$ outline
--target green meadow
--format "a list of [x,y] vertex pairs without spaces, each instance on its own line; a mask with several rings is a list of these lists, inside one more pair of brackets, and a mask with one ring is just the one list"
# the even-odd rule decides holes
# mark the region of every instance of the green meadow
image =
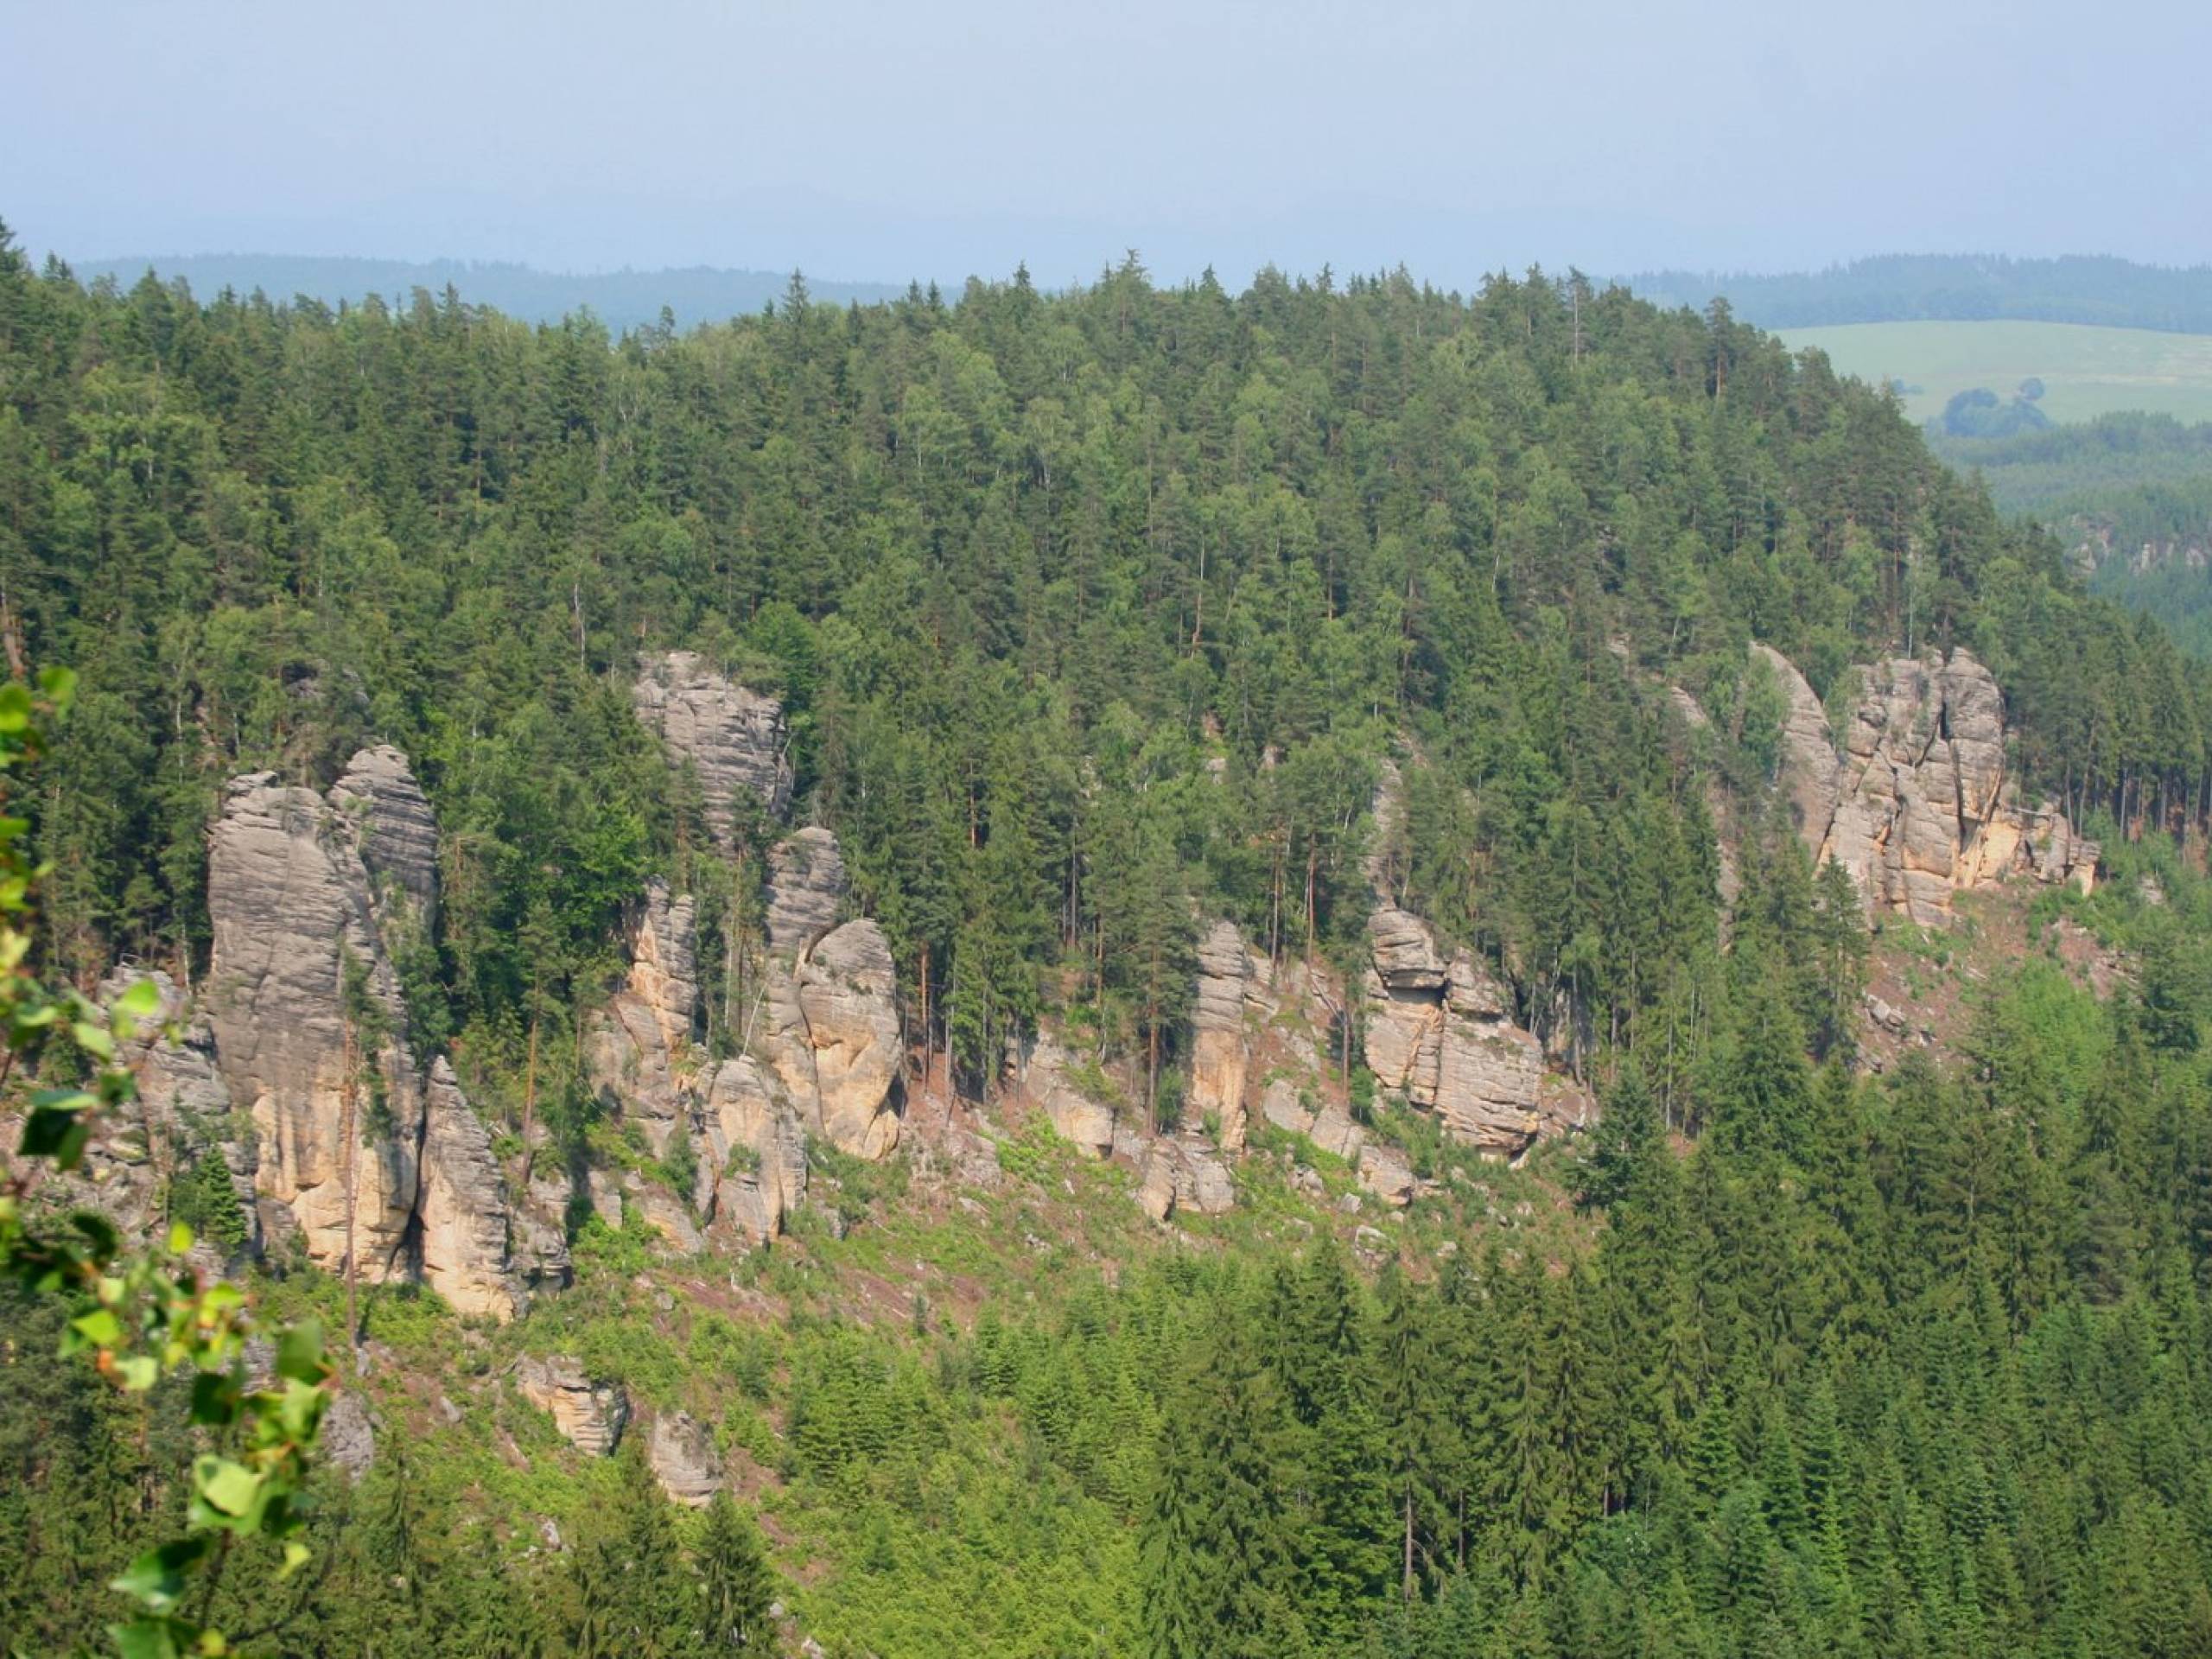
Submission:
[[2054,423],[2087,421],[2109,412],[2132,410],[2168,414],[2186,422],[2212,420],[2212,336],[2064,323],[1999,321],[1867,323],[1777,331],[1791,347],[1824,350],[1838,372],[1874,381],[1904,381],[1906,412],[1918,423],[1940,415],[1948,399],[1960,391],[1984,386],[2005,399],[2029,377],[2041,378],[2046,389],[2039,406]]

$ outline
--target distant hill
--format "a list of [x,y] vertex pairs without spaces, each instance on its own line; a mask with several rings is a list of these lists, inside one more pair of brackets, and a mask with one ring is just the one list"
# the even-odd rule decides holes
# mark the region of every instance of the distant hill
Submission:
[[1659,270],[1620,279],[1640,296],[1663,305],[1686,305],[1702,310],[1714,297],[1726,296],[1737,318],[1770,329],[1868,322],[2012,320],[2083,323],[2188,333],[2212,333],[2212,266],[2158,267],[2108,257],[2069,257],[2043,259],[1974,255],[1893,255],[1868,257],[1819,271],[1771,275]]
[[[243,294],[259,289],[277,301],[304,296],[331,304],[358,302],[368,294],[404,298],[418,288],[437,294],[451,285],[469,302],[489,305],[527,321],[551,321],[586,306],[615,332],[655,322],[665,306],[683,327],[755,311],[787,291],[789,272],[698,267],[587,274],[550,272],[517,264],[449,260],[417,263],[384,259],[253,254],[130,256],[84,262],[74,268],[85,281],[108,276],[127,288],[151,270],[164,280],[182,277],[197,297],[211,297],[228,287]],[[817,301],[868,302],[895,296],[904,285],[810,279],[808,290]]]

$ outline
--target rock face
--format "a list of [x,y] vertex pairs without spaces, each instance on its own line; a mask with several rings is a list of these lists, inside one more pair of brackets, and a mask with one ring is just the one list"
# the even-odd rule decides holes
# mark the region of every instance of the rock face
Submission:
[[813,1124],[842,1151],[872,1160],[884,1157],[897,1142],[900,1123],[892,1100],[901,1063],[900,1027],[895,1001],[896,974],[887,944],[877,923],[864,919],[848,923],[821,939],[798,966],[797,999],[811,1056],[816,1107]]
[[1188,1101],[1189,1112],[1200,1120],[1211,1115],[1217,1122],[1224,1150],[1241,1149],[1246,1139],[1245,1094],[1250,1057],[1245,1027],[1247,990],[1254,975],[1244,941],[1236,925],[1222,919],[1209,930],[1198,947],[1197,994],[1192,1020],[1193,1038]]
[[1057,1039],[1040,1034],[1027,1058],[1023,1081],[1029,1094],[1048,1117],[1057,1133],[1090,1156],[1103,1159],[1111,1154],[1115,1141],[1116,1116],[1112,1109],[1089,1097],[1067,1076],[1074,1058]]
[[1444,960],[1427,925],[1407,912],[1385,905],[1370,916],[1365,1055],[1370,1068],[1384,1088],[1402,1090],[1414,1105],[1433,1111],[1456,1139],[1509,1157],[1524,1149],[1546,1127],[1539,1105],[1542,1053],[1535,1036],[1511,1022],[1508,1001],[1496,982],[1465,952]]
[[1963,649],[1944,658],[1897,658],[1854,670],[1858,690],[1840,745],[1820,702],[1796,669],[1769,647],[1754,645],[1755,655],[1777,676],[1789,708],[1783,731],[1780,782],[1806,847],[1847,872],[1867,913],[1893,912],[1929,927],[1948,924],[1954,893],[2024,871],[2045,882],[2093,883],[2098,848],[2075,836],[2062,815],[2050,807],[2023,809],[2006,775],[2002,696],[1987,670]]
[[714,1222],[726,1232],[745,1242],[761,1243],[780,1232],[785,1217],[802,1201],[807,1187],[807,1166],[803,1127],[787,1096],[776,1079],[749,1055],[728,1060],[716,1069],[706,1097],[705,1133],[709,1159],[702,1160],[702,1173],[715,1179]]
[[724,1484],[721,1464],[710,1432],[687,1414],[678,1411],[655,1417],[648,1441],[648,1461],[670,1500],[690,1508],[705,1508]]
[[640,720],[658,734],[674,758],[690,762],[697,774],[710,827],[726,845],[732,840],[736,808],[742,795],[751,795],[771,817],[781,817],[789,804],[793,774],[785,752],[787,736],[781,703],[728,680],[692,652],[673,652],[646,658],[632,693]]
[[639,1125],[656,1156],[665,1156],[677,1135],[688,1133],[690,1111],[685,1085],[693,1058],[690,1050],[698,999],[696,978],[696,908],[690,898],[672,899],[664,881],[652,882],[630,929],[631,969],[623,988],[593,1020],[587,1036],[587,1065],[594,1081],[619,1097],[626,1120]]
[[255,1125],[250,1169],[259,1225],[272,1241],[296,1236],[309,1259],[332,1272],[354,1268],[368,1282],[404,1278],[430,1283],[463,1312],[512,1318],[529,1285],[565,1274],[566,1247],[539,1236],[519,1272],[509,1249],[511,1208],[488,1134],[442,1058],[423,1067],[415,1054],[390,950],[396,933],[423,926],[436,906],[435,824],[403,755],[383,747],[358,753],[327,798],[258,772],[233,780],[212,838],[207,901],[214,942],[207,995],[213,1075],[188,1050],[148,1063],[160,1098],[165,1071],[213,1107],[217,1089]]
[[518,1363],[514,1374],[519,1392],[533,1405],[550,1414],[559,1432],[586,1455],[604,1456],[613,1453],[630,1416],[627,1400],[620,1387],[593,1382],[576,1358],[556,1356],[544,1358],[526,1358]]
[[[404,1050],[404,1016],[396,980],[376,938],[368,874],[355,845],[355,823],[310,790],[280,785],[271,774],[257,772],[232,781],[213,838],[207,901],[213,934],[210,997],[218,1058],[234,1103],[251,1115],[258,1138],[256,1182],[264,1228],[273,1238],[296,1233],[318,1266],[342,1269],[350,1240],[359,1275],[372,1281],[406,1275],[404,1249],[420,1174],[421,1088]],[[357,1013],[349,1018],[346,982],[348,963],[360,979]],[[373,1024],[396,1035],[375,1041]]]
[[464,1097],[447,1059],[439,1055],[431,1065],[426,1090],[418,1244],[421,1278],[462,1313],[512,1319],[524,1299],[508,1264],[507,1206],[488,1130]]
[[433,812],[403,753],[389,746],[377,746],[357,753],[329,793],[333,807],[358,823],[360,856],[372,878],[388,892],[404,894],[426,927],[434,913],[437,897],[437,830]]

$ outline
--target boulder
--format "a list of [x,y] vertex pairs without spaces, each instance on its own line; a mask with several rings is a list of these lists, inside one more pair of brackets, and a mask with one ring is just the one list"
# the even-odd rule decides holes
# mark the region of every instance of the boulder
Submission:
[[360,1392],[349,1389],[339,1391],[330,1402],[323,1415],[316,1449],[320,1459],[343,1471],[350,1480],[358,1482],[374,1463],[376,1447],[374,1425]]
[[1361,1147],[1357,1169],[1358,1181],[1366,1191],[1390,1205],[1402,1208],[1410,1204],[1416,1183],[1412,1167],[1402,1154],[1395,1148],[1372,1143]]
[[586,1455],[607,1456],[614,1451],[629,1416],[628,1402],[619,1386],[594,1382],[574,1357],[556,1356],[541,1358],[526,1357],[517,1363],[514,1375],[518,1390],[531,1403],[550,1414],[559,1432]]
[[633,690],[633,702],[641,721],[658,735],[672,760],[690,764],[698,779],[710,829],[726,847],[733,842],[736,812],[742,797],[749,797],[772,817],[780,818],[788,808],[792,781],[784,714],[780,702],[730,681],[692,652],[671,652],[647,658]]
[[1175,1146],[1175,1208],[1203,1215],[1226,1213],[1234,1205],[1235,1190],[1227,1167],[1209,1148],[1186,1141]]
[[657,1415],[649,1433],[647,1459],[665,1495],[672,1501],[690,1508],[705,1508],[724,1484],[721,1464],[710,1431],[684,1412],[677,1411]]
[[1268,1083],[1262,1093],[1262,1114],[1273,1127],[1294,1134],[1310,1135],[1314,1126],[1315,1115],[1302,1104],[1297,1089],[1287,1079],[1279,1077]]

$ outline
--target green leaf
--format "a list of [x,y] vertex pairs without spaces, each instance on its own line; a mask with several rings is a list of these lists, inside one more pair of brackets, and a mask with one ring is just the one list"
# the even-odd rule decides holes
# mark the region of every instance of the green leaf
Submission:
[[226,1426],[235,1421],[243,1401],[242,1382],[235,1373],[200,1373],[194,1377],[189,1414],[194,1423],[212,1426]]
[[311,1558],[312,1551],[307,1544],[295,1541],[287,1543],[284,1548],[283,1564],[277,1575],[279,1581],[289,1577]]
[[207,1554],[212,1544],[206,1537],[175,1540],[137,1556],[110,1587],[145,1604],[156,1611],[166,1611],[184,1593],[190,1569]]
[[160,1378],[160,1364],[156,1358],[148,1355],[133,1355],[118,1361],[116,1368],[128,1390],[134,1392],[145,1392],[150,1389]]
[[86,1108],[97,1103],[94,1096],[81,1092],[41,1102],[35,1096],[33,1108],[26,1121],[19,1145],[21,1156],[50,1158],[63,1170],[73,1169],[81,1159],[90,1137],[90,1126],[81,1116]]
[[251,1515],[263,1495],[264,1478],[242,1465],[227,1459],[209,1455],[196,1459],[194,1473],[196,1488],[205,1505],[224,1516],[235,1518]]
[[79,1047],[103,1059],[112,1059],[116,1051],[115,1040],[111,1033],[105,1027],[81,1020],[72,1022],[71,1031],[73,1038]]
[[[97,1213],[79,1211],[70,1217],[72,1226],[87,1240],[96,1258],[104,1262],[112,1259],[121,1246],[120,1234],[111,1221]],[[104,1294],[102,1300],[113,1301],[122,1289],[118,1282],[111,1293]]]
[[89,1343],[102,1348],[112,1348],[121,1342],[123,1334],[122,1327],[114,1313],[107,1308],[99,1308],[71,1320],[72,1328],[80,1333]]
[[173,1223],[168,1231],[166,1242],[168,1252],[174,1255],[183,1255],[192,1249],[195,1236],[193,1230],[188,1223],[180,1220]]
[[136,1020],[149,1019],[158,1014],[162,1007],[159,987],[152,980],[138,980],[124,990],[113,1005],[113,1011]]
[[310,1384],[320,1384],[329,1374],[330,1368],[325,1357],[323,1330],[318,1320],[308,1319],[286,1328],[278,1338],[275,1370],[279,1376]]
[[56,666],[41,670],[38,676],[39,685],[49,701],[58,709],[66,709],[73,700],[79,681],[77,673],[69,668]]
[[181,1659],[194,1642],[194,1634],[190,1627],[164,1618],[137,1620],[130,1624],[109,1626],[109,1634],[122,1659]]
[[10,683],[0,688],[0,734],[21,733],[29,728],[34,707],[32,696],[29,689],[20,683]]

